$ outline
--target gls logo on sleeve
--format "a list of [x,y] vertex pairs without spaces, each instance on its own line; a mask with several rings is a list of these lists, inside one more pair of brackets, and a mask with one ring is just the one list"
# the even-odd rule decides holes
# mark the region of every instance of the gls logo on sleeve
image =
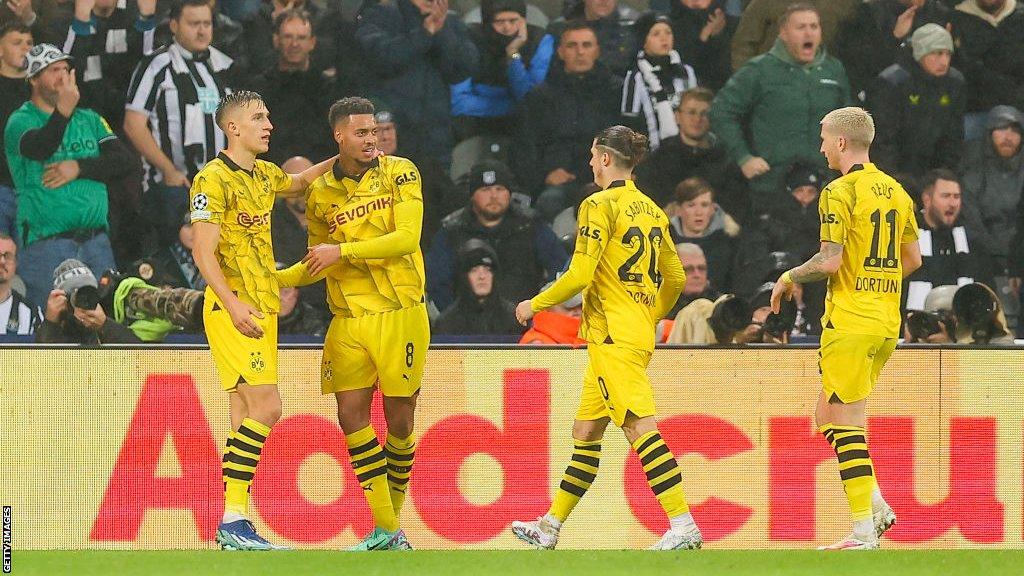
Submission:
[[820,220],[822,224],[834,224],[838,223],[838,217],[833,213],[828,213],[820,215]]
[[395,178],[395,185],[400,186],[404,184],[414,182],[418,180],[416,172],[409,172],[399,176]]
[[579,229],[579,236],[590,238],[599,241],[601,241],[600,229],[594,228],[588,226],[584,226]]

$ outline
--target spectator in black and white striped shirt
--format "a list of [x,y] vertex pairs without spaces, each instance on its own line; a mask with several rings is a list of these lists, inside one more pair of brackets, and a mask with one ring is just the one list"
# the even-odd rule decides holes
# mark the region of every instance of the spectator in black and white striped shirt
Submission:
[[82,95],[81,104],[98,112],[114,126],[120,126],[123,122],[125,98],[131,73],[143,56],[155,50],[154,41],[156,0],[137,0],[138,15],[133,22],[126,0],[74,0],[74,17],[67,32],[63,52],[75,58],[77,79]]
[[4,233],[0,232],[0,335],[7,334],[29,335],[33,334],[41,319],[40,311],[37,307],[26,302],[22,296],[12,290],[12,282],[16,275],[17,261],[17,246],[11,237]]
[[204,165],[226,146],[225,136],[214,120],[219,100],[230,91],[234,69],[232,59],[210,45],[212,40],[212,10],[207,0],[182,0],[172,7],[169,15],[174,41],[144,58],[137,67],[128,90],[124,126],[126,134],[143,157],[145,166],[144,185],[153,214],[160,220],[153,222],[165,244],[175,237],[179,216],[187,210],[188,188],[192,179]]

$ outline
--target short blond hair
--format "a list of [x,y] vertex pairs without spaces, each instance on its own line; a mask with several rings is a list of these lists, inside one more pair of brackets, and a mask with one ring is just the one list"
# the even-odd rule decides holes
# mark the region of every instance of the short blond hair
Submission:
[[822,118],[821,125],[836,132],[840,136],[845,138],[852,144],[863,149],[868,149],[873,141],[875,133],[874,123],[870,113],[859,107],[845,107],[831,111]]

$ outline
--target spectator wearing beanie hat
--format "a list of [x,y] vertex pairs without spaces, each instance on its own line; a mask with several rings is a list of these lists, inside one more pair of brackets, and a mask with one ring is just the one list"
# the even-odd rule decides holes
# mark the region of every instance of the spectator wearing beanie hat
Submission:
[[518,207],[511,199],[515,185],[509,168],[499,161],[485,160],[473,166],[468,177],[469,205],[450,214],[442,221],[441,228],[432,238],[430,250],[426,253],[427,289],[429,297],[440,310],[444,310],[454,301],[455,293],[457,249],[473,238],[485,241],[493,248],[503,268],[504,280],[499,288],[502,296],[514,302],[530,297],[548,280],[553,278],[565,265],[569,257],[550,227],[536,217],[532,211]]
[[500,295],[500,269],[497,256],[488,244],[478,239],[470,239],[459,250],[456,288],[457,294],[455,302],[445,309],[435,321],[432,333],[442,335],[519,335],[526,329],[515,320],[514,304]]
[[142,342],[129,328],[117,322],[105,312],[99,301],[98,283],[95,276],[86,264],[78,260],[69,258],[60,263],[53,273],[53,288],[45,304],[44,321],[36,333],[36,341],[42,343],[77,343],[87,345],[94,345],[106,343],[137,343]]
[[545,79],[554,53],[555,39],[541,28],[528,25],[526,21],[526,3],[522,0],[482,0],[481,5],[482,23],[470,27],[469,33],[480,54],[478,71],[471,77],[452,86],[451,95],[453,123],[457,141],[461,141],[481,133],[513,135],[513,115],[515,106],[531,90]]
[[966,103],[964,75],[950,65],[954,47],[952,37],[946,29],[936,24],[927,24],[917,29],[910,38],[911,52],[902,51],[897,62],[883,71],[867,94],[867,105],[875,119],[876,135],[872,149],[872,157],[882,170],[919,177],[929,170],[959,166],[963,145],[963,120]]

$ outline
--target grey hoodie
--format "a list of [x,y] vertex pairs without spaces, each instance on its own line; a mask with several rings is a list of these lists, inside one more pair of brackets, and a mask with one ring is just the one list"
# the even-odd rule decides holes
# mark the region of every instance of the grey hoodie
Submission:
[[965,221],[971,233],[994,256],[1003,261],[1008,254],[1010,243],[1015,236],[1017,207],[1024,188],[1024,144],[1021,145],[1016,155],[1008,159],[1000,158],[993,147],[991,135],[994,130],[1011,122],[1024,132],[1024,114],[1010,106],[996,106],[988,113],[985,136],[967,143],[962,167],[963,211]]

